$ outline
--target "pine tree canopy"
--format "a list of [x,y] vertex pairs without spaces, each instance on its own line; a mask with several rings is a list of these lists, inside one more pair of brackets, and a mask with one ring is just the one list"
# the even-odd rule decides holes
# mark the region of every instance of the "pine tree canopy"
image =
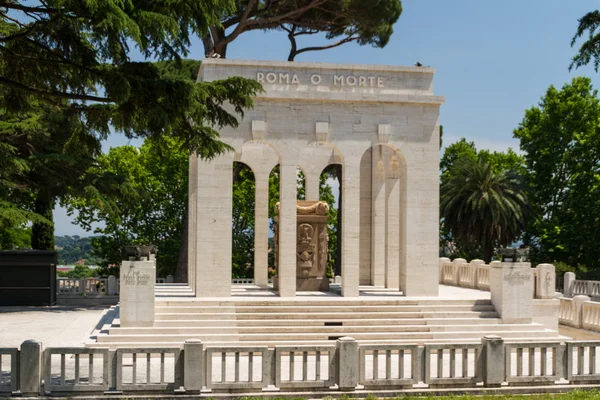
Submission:
[[[288,61],[293,61],[296,55],[308,51],[323,50],[339,46],[349,42],[356,42],[362,45],[370,44],[376,47],[385,47],[393,31],[393,25],[402,14],[401,0],[236,0],[234,9],[221,15],[220,23],[210,27],[210,33],[202,37],[207,57],[217,52],[222,58],[226,56],[227,46],[244,32],[256,30],[283,30],[287,32],[291,45]],[[297,42],[301,36],[323,34],[329,42],[321,46],[300,47]]]
[[215,140],[218,136],[212,126],[237,125],[236,117],[221,106],[229,101],[237,114],[252,105],[251,96],[260,89],[256,82],[238,78],[209,83],[197,83],[161,74],[157,66],[149,62],[131,62],[129,55],[130,48],[135,47],[145,57],[179,60],[180,55],[186,55],[191,35],[204,35],[209,27],[219,23],[219,16],[233,11],[235,4],[230,0],[130,1],[106,0],[45,0],[38,2],[0,0],[0,86],[3,112],[21,112],[39,102],[77,113],[82,124],[99,135],[106,136],[110,127],[131,137],[140,136],[150,137],[169,135],[182,137],[189,148],[207,157],[225,149]]

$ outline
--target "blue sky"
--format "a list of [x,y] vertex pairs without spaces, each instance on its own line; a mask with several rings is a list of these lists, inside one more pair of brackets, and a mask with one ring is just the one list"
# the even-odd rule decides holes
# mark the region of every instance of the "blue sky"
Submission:
[[[525,109],[537,104],[549,85],[561,86],[577,75],[591,76],[596,86],[600,87],[598,76],[592,68],[583,68],[569,73],[568,65],[576,50],[569,46],[579,18],[589,11],[600,8],[600,0],[495,0],[402,0],[404,12],[394,28],[394,34],[386,47],[381,49],[350,44],[326,51],[302,53],[296,61],[330,62],[359,64],[412,65],[417,61],[436,68],[435,93],[446,97],[446,102],[441,109],[441,122],[444,127],[444,144],[449,144],[463,137],[475,142],[478,148],[495,150],[518,149],[518,142],[512,138],[512,132],[523,118]],[[250,32],[242,35],[228,47],[227,57],[241,59],[286,60],[289,50],[287,38],[282,32]],[[56,235],[90,235],[70,222],[72,221],[60,207],[55,213]],[[130,143],[125,137],[115,134],[104,143],[105,152],[111,147]],[[188,58],[202,58],[204,52],[200,40],[194,40]],[[141,60],[134,50],[131,58]],[[313,38],[311,44],[320,40]],[[140,141],[131,141],[136,146]]]

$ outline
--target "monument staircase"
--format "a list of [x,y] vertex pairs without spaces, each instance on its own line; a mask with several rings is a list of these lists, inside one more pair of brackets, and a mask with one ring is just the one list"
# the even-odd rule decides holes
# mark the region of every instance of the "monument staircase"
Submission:
[[217,346],[230,345],[256,346],[293,345],[303,344],[318,345],[330,343],[339,337],[350,336],[363,343],[394,343],[463,342],[480,341],[483,336],[492,334],[500,336],[507,341],[540,340],[559,339],[558,333],[539,324],[503,324],[489,299],[472,299],[410,298],[399,296],[375,295],[349,299],[329,294],[288,298],[261,296],[260,292],[253,296],[236,296],[220,299],[205,299],[190,297],[191,290],[183,285],[169,291],[158,289],[155,307],[155,323],[153,327],[120,327],[118,319],[107,325],[97,334],[96,340],[87,346],[94,347],[166,347],[181,346],[186,339],[200,339],[204,344]]

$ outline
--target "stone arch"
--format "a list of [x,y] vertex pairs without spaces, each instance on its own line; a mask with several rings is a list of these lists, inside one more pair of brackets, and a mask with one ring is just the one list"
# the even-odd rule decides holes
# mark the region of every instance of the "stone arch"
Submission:
[[306,178],[306,200],[318,200],[319,194],[319,184],[321,174],[325,168],[332,164],[337,164],[344,165],[344,158],[343,154],[337,146],[330,142],[312,142],[301,149],[298,155],[298,164],[304,171]]

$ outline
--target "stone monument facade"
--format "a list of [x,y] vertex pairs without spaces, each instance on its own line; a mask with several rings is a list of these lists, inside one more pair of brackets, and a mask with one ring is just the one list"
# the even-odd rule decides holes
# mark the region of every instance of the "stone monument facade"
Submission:
[[[329,207],[327,203],[322,201],[297,201],[297,236],[296,253],[297,257],[296,276],[296,291],[329,291],[329,280],[327,276],[328,252],[328,244],[329,240],[327,218]],[[274,226],[274,249],[276,256],[279,252],[278,227],[276,216]],[[275,264],[277,273],[273,279],[275,283],[275,288],[278,289],[279,283],[277,260]],[[279,203],[275,208],[279,213]]]
[[266,90],[255,97],[253,109],[247,111],[237,128],[225,127],[220,132],[221,139],[235,150],[209,161],[201,160],[194,153],[190,157],[188,256],[190,284],[198,297],[222,297],[231,295],[232,262],[232,162],[243,162],[252,169],[255,179],[255,233],[254,276],[256,285],[266,286],[268,280],[269,224],[268,213],[269,197],[268,184],[270,171],[278,164],[280,183],[280,210],[278,220],[278,291],[280,296],[292,297],[296,292],[298,230],[296,218],[297,184],[297,168],[301,169],[306,179],[306,201],[319,201],[319,179],[323,169],[332,164],[342,165],[341,188],[342,230],[337,237],[342,248],[341,273],[342,296],[359,296],[359,285],[371,285],[400,290],[408,296],[433,296],[438,294],[439,166],[439,110],[444,98],[434,95],[433,86],[434,68],[415,67],[205,59],[199,72],[198,80],[212,81],[234,76],[256,79]]

